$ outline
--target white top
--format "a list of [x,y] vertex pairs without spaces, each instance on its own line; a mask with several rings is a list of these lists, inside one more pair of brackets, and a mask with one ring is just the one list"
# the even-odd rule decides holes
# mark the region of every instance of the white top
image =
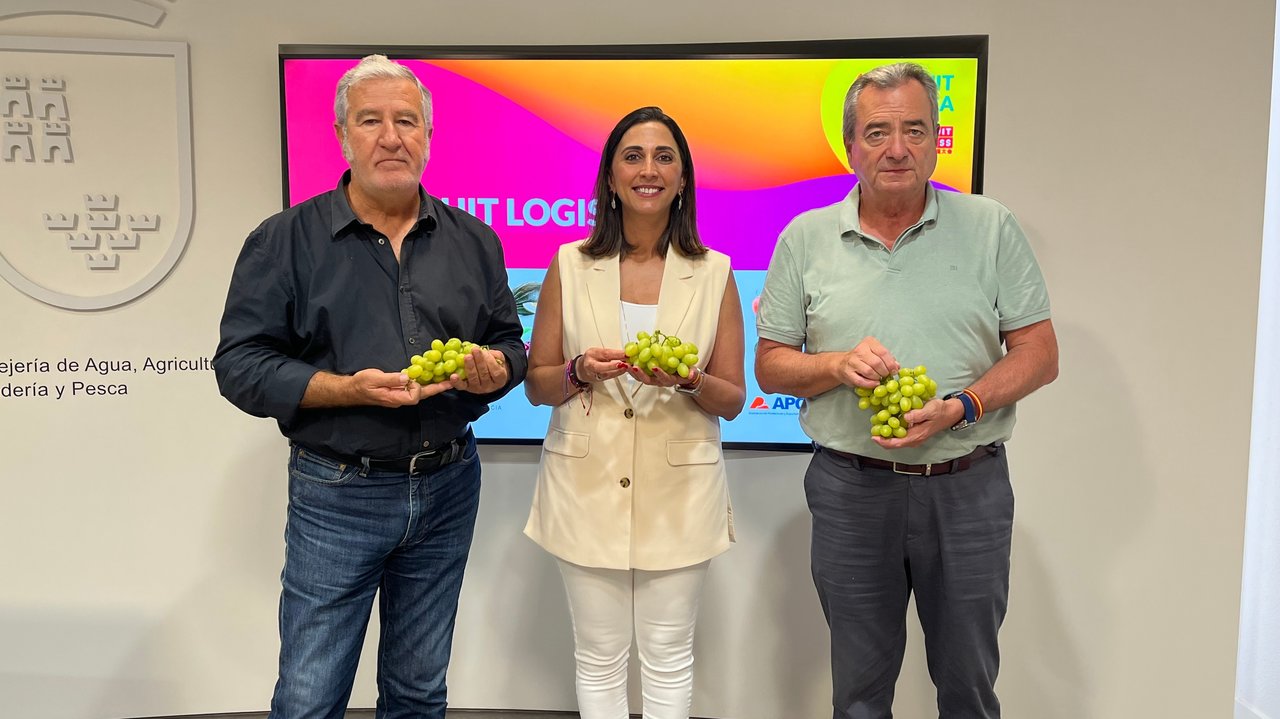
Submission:
[[658,304],[638,304],[620,301],[620,305],[622,336],[622,346],[628,343],[636,341],[636,335],[642,331],[652,333],[656,327]]
[[[631,342],[636,341],[636,335],[641,331],[652,333],[656,327],[658,308],[658,304],[637,304],[620,300],[620,310],[622,334],[622,347]],[[639,382],[630,375],[623,375],[629,387],[635,386]]]

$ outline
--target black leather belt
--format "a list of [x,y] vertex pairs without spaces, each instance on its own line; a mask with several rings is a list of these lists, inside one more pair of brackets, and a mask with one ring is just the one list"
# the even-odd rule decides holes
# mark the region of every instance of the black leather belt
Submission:
[[351,463],[363,466],[367,469],[417,476],[435,471],[462,458],[467,442],[467,437],[463,436],[450,441],[446,444],[433,450],[420,452],[410,456],[396,459],[382,459],[363,458]]
[[964,471],[977,462],[999,453],[1000,444],[980,446],[967,455],[940,463],[920,464],[908,464],[889,461],[845,452],[822,446],[818,447],[823,451],[858,463],[861,468],[885,469],[900,474],[914,476],[934,476]]

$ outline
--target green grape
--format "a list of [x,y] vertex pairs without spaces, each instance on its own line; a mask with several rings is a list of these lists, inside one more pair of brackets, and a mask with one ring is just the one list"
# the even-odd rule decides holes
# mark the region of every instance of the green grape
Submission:
[[909,411],[913,408],[919,408],[914,405],[918,403],[922,404],[918,397],[909,398],[903,397],[900,401],[899,405],[903,412]]
[[417,364],[413,364],[403,371],[409,378],[415,380],[423,374],[423,368]]
[[880,421],[882,423],[886,422],[893,415],[886,409],[879,411],[876,416]]
[[637,332],[637,341],[624,344],[624,355],[628,363],[652,375],[655,370],[659,370],[684,377],[690,376],[699,359],[696,353],[697,347],[691,343],[684,342],[678,337],[667,335],[660,330],[649,332]]
[[870,401],[864,397],[859,399],[858,404],[858,408],[861,410],[867,410],[870,406]]
[[413,355],[410,360],[411,365],[421,365],[425,360],[422,355]]
[[438,350],[433,348],[424,354],[424,358],[429,362],[434,363],[441,361],[442,357],[442,350]]
[[921,409],[924,404],[922,400],[918,397],[914,397],[910,399],[911,405],[911,409]]
[[461,348],[462,344],[461,340],[455,337],[448,339],[444,344],[444,348],[456,351]]
[[879,385],[873,389],[873,396],[880,398],[885,397],[888,393],[888,391],[884,385]]
[[897,417],[890,417],[887,423],[889,426],[895,429],[899,428],[903,422]]
[[443,369],[442,374],[453,374],[458,369],[458,362],[454,359],[447,359],[440,365]]
[[883,402],[881,397],[872,396],[869,400],[871,406],[878,407],[882,407],[884,403]]
[[886,389],[890,394],[895,393],[899,390],[899,384],[896,380],[890,379],[885,385]]
[[913,386],[909,385],[900,385],[899,392],[903,398],[910,397],[914,395],[914,390]]
[[446,361],[453,360],[457,360],[459,357],[459,352],[452,349],[448,349],[442,354],[442,358]]
[[906,437],[908,432],[906,428],[898,427],[893,430],[893,436],[896,438],[902,438]]
[[866,398],[871,396],[871,390],[867,388],[861,387],[855,387],[854,390],[856,395],[860,397]]
[[[910,386],[916,383],[915,382],[914,378],[909,375],[899,377],[899,386]],[[901,371],[906,371],[905,369]]]
[[898,415],[901,411],[900,404],[889,404],[884,411],[888,411],[892,415]]
[[468,375],[464,366],[459,366],[455,373],[460,380],[466,380]]
[[880,427],[880,435],[884,438],[889,438],[893,436],[894,429],[887,424]]
[[899,369],[898,374],[900,383],[903,378],[911,378],[913,374],[913,370],[911,368],[903,367]]
[[438,339],[433,339],[431,343],[431,349],[441,353],[445,348],[443,341]]
[[889,403],[894,404],[899,402],[902,398],[902,394],[898,391],[894,391],[888,398]]
[[915,368],[914,373],[917,376],[926,374],[927,370],[925,365],[920,365]]
[[884,425],[872,425],[871,432],[871,437],[877,437],[881,436],[881,430]]

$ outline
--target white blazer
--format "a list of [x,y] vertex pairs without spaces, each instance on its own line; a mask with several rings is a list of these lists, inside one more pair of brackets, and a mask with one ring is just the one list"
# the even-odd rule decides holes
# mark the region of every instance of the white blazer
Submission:
[[[544,443],[535,493],[525,533],[553,555],[580,566],[616,569],[666,570],[694,565],[725,551],[733,539],[732,514],[720,441],[719,418],[702,410],[693,399],[668,388],[639,385],[633,388],[625,376],[596,384],[589,414],[577,397],[555,407]],[[562,303],[564,357],[572,358],[593,346],[621,348],[619,257],[594,259],[580,252],[578,241],[561,247],[558,256]],[[666,255],[655,328],[698,345],[701,366],[711,357],[730,266],[728,257],[713,250],[698,258],[685,258],[673,246]]]

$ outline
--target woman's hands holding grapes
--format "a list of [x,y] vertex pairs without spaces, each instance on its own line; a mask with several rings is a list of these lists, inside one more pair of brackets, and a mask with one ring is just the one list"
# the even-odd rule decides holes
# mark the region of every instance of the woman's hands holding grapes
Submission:
[[625,373],[624,362],[626,356],[622,350],[599,347],[591,347],[586,350],[577,361],[574,372],[578,379],[590,383],[599,383],[615,378]]

